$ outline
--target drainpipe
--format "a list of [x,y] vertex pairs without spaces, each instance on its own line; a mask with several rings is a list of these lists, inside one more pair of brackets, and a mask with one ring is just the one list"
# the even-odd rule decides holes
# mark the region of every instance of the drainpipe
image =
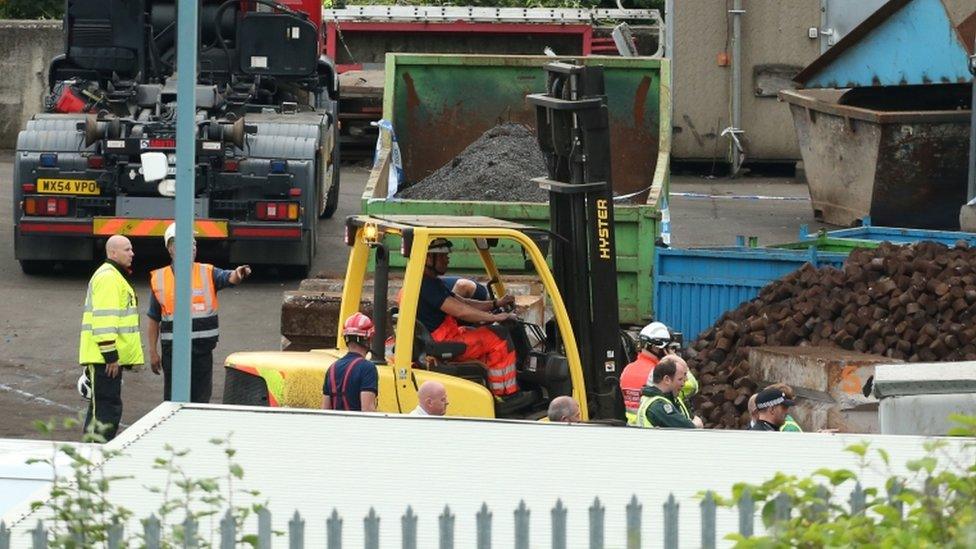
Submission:
[[974,54],[969,57],[969,70],[974,77],[972,81],[971,123],[970,134],[969,160],[968,179],[968,186],[967,205],[973,206],[976,199],[976,44],[974,44]]
[[665,0],[664,9],[664,24],[663,24],[665,35],[665,46],[664,57],[672,60],[671,71],[673,77],[674,65],[673,61],[674,57],[674,12],[675,8],[674,4],[674,0]]
[[664,28],[666,33],[665,38],[665,46],[664,57],[670,61],[667,84],[669,96],[668,105],[668,119],[673,127],[674,117],[673,113],[675,92],[674,88],[676,64],[675,63],[674,38],[675,34],[675,0],[665,0]]
[[730,138],[730,152],[733,177],[739,173],[744,154],[740,139],[743,132],[741,128],[741,23],[741,17],[745,12],[742,7],[742,0],[734,0],[732,9],[728,12],[732,17],[732,30],[731,47],[732,51],[731,70],[731,92],[730,103],[731,117],[730,126],[727,130]]

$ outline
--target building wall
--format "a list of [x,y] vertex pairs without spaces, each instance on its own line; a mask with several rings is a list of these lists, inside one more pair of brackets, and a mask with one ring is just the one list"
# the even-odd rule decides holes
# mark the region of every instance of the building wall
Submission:
[[64,50],[61,21],[0,21],[0,66],[0,140],[0,149],[13,149],[16,145],[17,134],[31,116],[42,110],[42,102],[46,91],[47,69],[49,61]]
[[[742,34],[741,109],[747,160],[774,161],[797,161],[800,156],[788,108],[773,95],[758,97],[756,91],[762,83],[768,88],[773,80],[761,75],[796,72],[819,56],[820,39],[809,39],[807,32],[810,27],[821,27],[820,0],[743,0],[745,12],[742,16]],[[675,2],[674,35],[673,133],[672,156],[680,160],[726,160],[730,140],[719,134],[730,125],[730,67],[717,66],[717,55],[726,50],[731,57],[731,25],[727,20],[727,11],[732,5],[732,0],[688,0]],[[790,77],[786,76],[779,80],[785,85]]]

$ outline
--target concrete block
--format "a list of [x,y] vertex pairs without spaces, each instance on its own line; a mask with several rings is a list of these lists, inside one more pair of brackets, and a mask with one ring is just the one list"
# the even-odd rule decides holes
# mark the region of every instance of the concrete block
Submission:
[[804,346],[800,347],[763,347],[750,350],[749,360],[751,375],[765,384],[783,382],[793,387],[797,394],[798,400],[794,415],[806,430],[837,429],[843,432],[878,432],[877,413],[878,401],[870,392],[876,365],[896,362],[891,358],[833,348]]
[[888,397],[881,399],[879,409],[879,425],[881,434],[892,434],[938,436],[947,435],[950,429],[959,425],[949,419],[952,414],[976,415],[976,393],[945,393],[941,394],[923,394]]
[[0,73],[6,76],[0,80],[0,149],[15,149],[17,135],[31,116],[42,111],[44,97],[47,93],[47,71],[50,60],[64,50],[64,38],[61,21],[30,21],[9,20],[0,22]]

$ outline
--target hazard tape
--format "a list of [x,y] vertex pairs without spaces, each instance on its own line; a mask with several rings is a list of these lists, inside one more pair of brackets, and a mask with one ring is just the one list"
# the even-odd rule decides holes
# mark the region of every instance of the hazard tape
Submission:
[[[166,229],[174,221],[170,219],[144,219],[97,217],[93,219],[92,231],[95,236],[103,236],[120,235],[138,237],[162,237]],[[194,225],[196,237],[204,239],[220,239],[228,237],[228,222],[224,220],[195,220]]]
[[762,200],[785,201],[810,201],[808,197],[775,196],[763,195],[716,195],[703,193],[689,192],[672,192],[668,194],[672,197],[677,197],[695,199],[716,199],[739,200]]

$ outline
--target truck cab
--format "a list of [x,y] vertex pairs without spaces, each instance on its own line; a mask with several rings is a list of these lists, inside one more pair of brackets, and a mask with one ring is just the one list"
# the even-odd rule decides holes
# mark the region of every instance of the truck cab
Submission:
[[[550,234],[543,229],[487,217],[469,216],[357,216],[347,218],[344,239],[350,250],[338,322],[363,308],[364,289],[372,282],[372,312],[367,309],[376,327],[370,359],[377,364],[379,379],[378,412],[409,413],[417,404],[417,388],[427,380],[438,380],[446,387],[450,404],[447,415],[490,418],[517,418],[538,419],[544,416],[551,398],[570,394],[579,404],[583,421],[589,418],[582,365],[569,316],[544,254]],[[482,363],[454,362],[459,343],[433,341],[417,321],[419,295],[429,243],[436,238],[449,238],[459,247],[476,250],[481,261],[481,274],[494,298],[506,295],[506,276],[499,272],[494,259],[495,254],[521,254],[530,273],[534,269],[545,303],[541,321],[522,319],[507,326],[516,349],[519,392],[507,397],[496,397],[488,390],[486,371]],[[226,359],[224,404],[260,405],[316,408],[321,406],[323,380],[330,365],[347,351],[340,335],[337,348],[302,352],[238,352]],[[402,288],[397,306],[391,307],[390,266],[403,266]]]

